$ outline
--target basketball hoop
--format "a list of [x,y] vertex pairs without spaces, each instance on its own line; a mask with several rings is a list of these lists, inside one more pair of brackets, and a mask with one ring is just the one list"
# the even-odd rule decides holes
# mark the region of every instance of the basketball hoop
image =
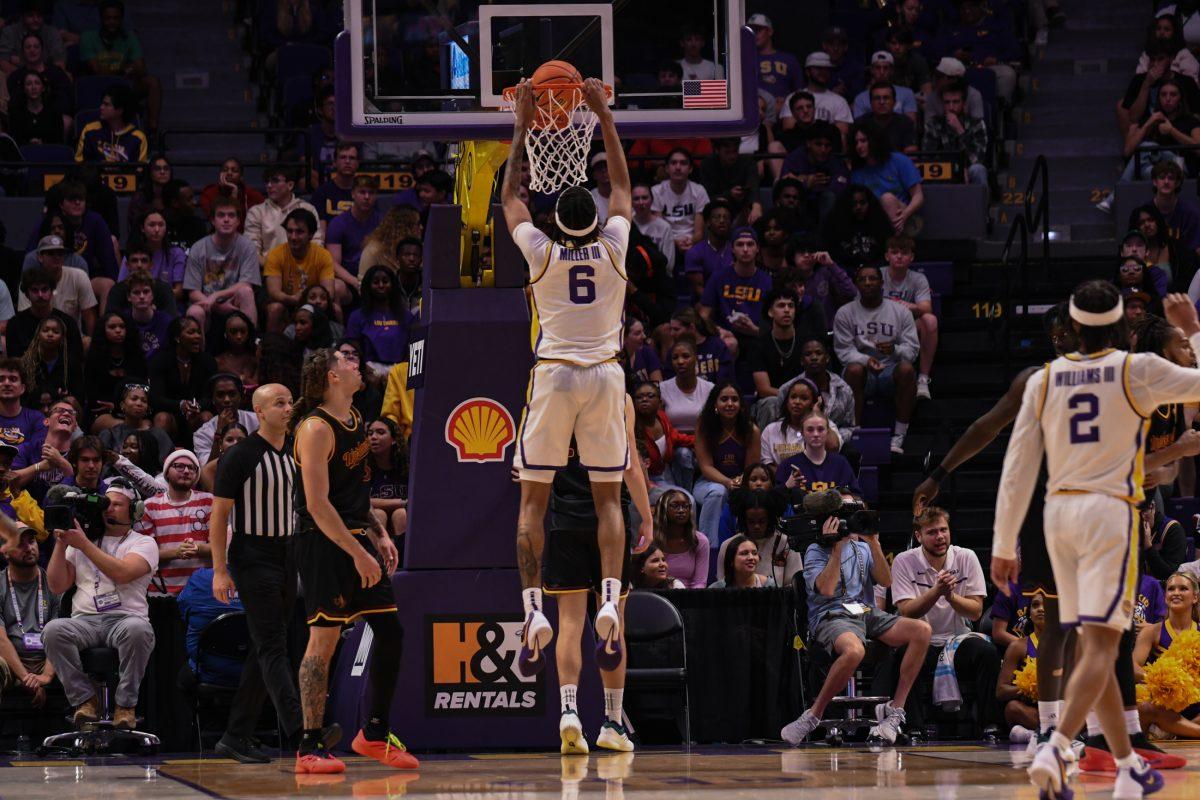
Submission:
[[[545,194],[554,193],[565,187],[583,184],[587,179],[587,159],[597,118],[584,99],[582,83],[572,82],[539,83],[535,88],[536,96],[534,119],[526,137],[525,149],[530,168],[530,190]],[[510,110],[515,110],[515,87],[508,87],[502,94]],[[605,86],[607,97],[612,97],[612,87]]]

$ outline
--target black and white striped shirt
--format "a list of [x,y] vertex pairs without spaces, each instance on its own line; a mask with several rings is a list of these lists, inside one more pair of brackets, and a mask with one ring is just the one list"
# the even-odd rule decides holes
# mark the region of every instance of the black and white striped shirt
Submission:
[[214,490],[214,497],[233,500],[234,506],[230,518],[233,534],[272,538],[291,537],[294,529],[294,488],[297,470],[289,441],[279,451],[272,446],[256,431],[221,456],[218,466]]

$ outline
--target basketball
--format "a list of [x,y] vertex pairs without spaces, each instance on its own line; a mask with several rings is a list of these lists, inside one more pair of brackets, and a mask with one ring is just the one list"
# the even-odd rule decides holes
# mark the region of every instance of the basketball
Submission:
[[544,63],[535,70],[531,78],[535,102],[544,115],[549,117],[550,121],[548,127],[559,128],[567,124],[570,118],[569,105],[563,105],[565,94],[541,88],[549,84],[574,83],[579,84],[583,83],[583,78],[577,69],[569,63],[561,60],[552,60]]

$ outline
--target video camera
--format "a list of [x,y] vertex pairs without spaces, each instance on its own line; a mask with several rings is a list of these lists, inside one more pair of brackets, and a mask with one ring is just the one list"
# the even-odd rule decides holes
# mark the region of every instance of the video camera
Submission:
[[[875,534],[878,530],[879,513],[868,509],[861,502],[845,501],[836,489],[805,493],[800,503],[793,505],[794,515],[781,521],[790,549],[802,553],[811,542],[823,547],[831,547],[837,542],[852,534]],[[839,521],[837,533],[828,535],[823,533],[825,522],[832,517]]]
[[45,530],[50,531],[71,529],[77,520],[89,539],[95,539],[94,531],[98,531],[102,535],[104,522],[103,513],[111,502],[103,495],[84,492],[75,487],[58,484],[50,488],[44,500],[44,516]]

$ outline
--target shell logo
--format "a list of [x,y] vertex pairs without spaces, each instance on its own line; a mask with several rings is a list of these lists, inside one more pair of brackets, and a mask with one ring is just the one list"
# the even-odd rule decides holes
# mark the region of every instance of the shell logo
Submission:
[[476,397],[464,401],[457,406],[448,417],[445,430],[445,440],[456,450],[458,462],[474,462],[481,463],[504,460],[506,448],[514,442],[516,430],[512,416],[502,404],[485,397]]

